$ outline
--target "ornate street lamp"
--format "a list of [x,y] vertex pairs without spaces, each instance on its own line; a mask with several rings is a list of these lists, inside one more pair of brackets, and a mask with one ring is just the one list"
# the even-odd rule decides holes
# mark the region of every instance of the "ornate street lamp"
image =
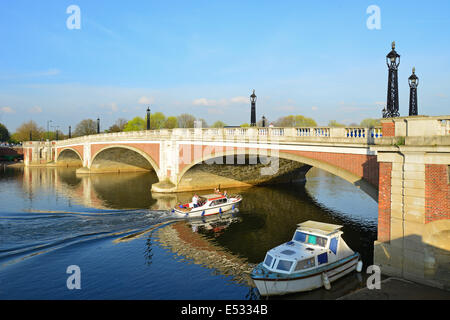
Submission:
[[147,109],[147,130],[150,130],[150,113],[151,111],[149,107]]
[[262,127],[265,127],[266,125],[266,120],[267,120],[263,114],[262,121]]
[[97,134],[101,133],[100,132],[100,120],[101,119],[97,118]]
[[252,126],[256,126],[256,103],[257,97],[255,94],[255,90],[253,90],[253,92],[251,96],[250,95],[251,107],[251,121],[250,125]]
[[71,137],[71,126],[69,126],[69,135],[68,133],[69,136],[69,140]]
[[412,69],[412,74],[409,78],[408,80],[410,88],[410,92],[409,111],[409,116],[413,116],[418,115],[418,109],[417,88],[419,84],[419,79],[415,74],[415,68]]
[[383,118],[387,118],[396,117],[400,116],[399,111],[399,106],[398,83],[398,69],[400,62],[400,56],[395,50],[395,40],[392,44],[392,49],[390,53],[386,57],[386,61],[389,71],[388,85],[387,96],[387,104],[386,109],[383,110]]

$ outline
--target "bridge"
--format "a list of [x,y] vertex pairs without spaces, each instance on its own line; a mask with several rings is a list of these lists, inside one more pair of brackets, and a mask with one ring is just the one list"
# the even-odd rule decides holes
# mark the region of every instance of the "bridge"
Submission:
[[374,260],[386,275],[393,275],[439,287],[450,288],[450,168],[450,116],[434,117],[415,116],[383,119],[381,127],[372,129],[353,127],[340,128],[326,127],[302,128],[205,128],[140,131],[92,135],[60,141],[28,142],[23,144],[25,165],[79,166],[78,174],[99,174],[109,172],[154,171],[160,181],[152,186],[152,192],[169,193],[191,190],[211,189],[219,184],[224,187],[291,181],[303,178],[309,167],[317,167],[349,181],[378,201],[379,211],[378,238],[375,244]]

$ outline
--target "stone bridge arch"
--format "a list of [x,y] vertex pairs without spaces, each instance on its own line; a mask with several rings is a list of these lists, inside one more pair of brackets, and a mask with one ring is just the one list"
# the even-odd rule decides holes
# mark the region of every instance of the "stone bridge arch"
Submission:
[[117,144],[111,144],[100,148],[93,154],[88,168],[90,173],[126,172],[150,171],[154,170],[159,180],[161,180],[159,167],[156,161],[145,151],[133,146]]
[[205,161],[211,160],[215,158],[238,155],[253,156],[265,156],[294,161],[312,167],[318,168],[337,176],[351,183],[366,193],[378,203],[378,190],[377,186],[370,182],[363,176],[358,175],[350,171],[328,162],[289,152],[283,151],[278,151],[259,149],[252,149],[240,150],[232,149],[221,152],[217,152],[202,156],[201,158],[195,160],[188,164],[180,165],[180,170],[177,179],[177,185],[181,182],[186,173],[195,166]]
[[63,148],[57,155],[56,163],[60,166],[82,166],[83,164],[83,158],[81,154],[75,149],[73,148]]

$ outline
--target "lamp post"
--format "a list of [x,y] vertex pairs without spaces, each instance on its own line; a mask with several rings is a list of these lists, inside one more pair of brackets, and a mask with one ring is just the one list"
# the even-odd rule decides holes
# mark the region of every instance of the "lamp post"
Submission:
[[408,80],[410,88],[410,92],[409,111],[409,116],[414,116],[418,115],[418,109],[417,88],[419,84],[419,79],[415,74],[415,68],[412,69],[412,74],[409,78]]
[[386,57],[386,61],[389,71],[388,83],[387,96],[387,104],[386,109],[383,110],[383,118],[387,118],[396,117],[400,116],[399,111],[399,106],[398,83],[398,69],[400,62],[400,56],[395,50],[395,40],[392,44],[392,49]]
[[147,118],[146,116],[147,122],[147,130],[150,130],[150,113],[151,111],[149,107],[147,109]]
[[68,134],[70,140],[71,137],[71,126],[69,126],[69,133]]
[[100,120],[101,119],[97,118],[97,134],[101,133],[100,132]]
[[262,127],[265,127],[266,125],[266,119],[264,115],[263,114],[262,121]]
[[253,90],[253,92],[251,96],[250,95],[251,107],[251,121],[250,126],[256,126],[256,103],[257,97],[255,94],[255,90]]

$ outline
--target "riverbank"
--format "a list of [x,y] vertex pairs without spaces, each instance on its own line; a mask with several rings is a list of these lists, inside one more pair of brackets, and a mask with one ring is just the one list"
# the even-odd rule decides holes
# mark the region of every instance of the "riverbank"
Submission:
[[377,289],[370,290],[366,288],[361,289],[337,299],[339,300],[450,300],[450,291],[443,290],[438,288],[431,287],[405,280],[391,277],[381,281],[381,289],[377,290]]

